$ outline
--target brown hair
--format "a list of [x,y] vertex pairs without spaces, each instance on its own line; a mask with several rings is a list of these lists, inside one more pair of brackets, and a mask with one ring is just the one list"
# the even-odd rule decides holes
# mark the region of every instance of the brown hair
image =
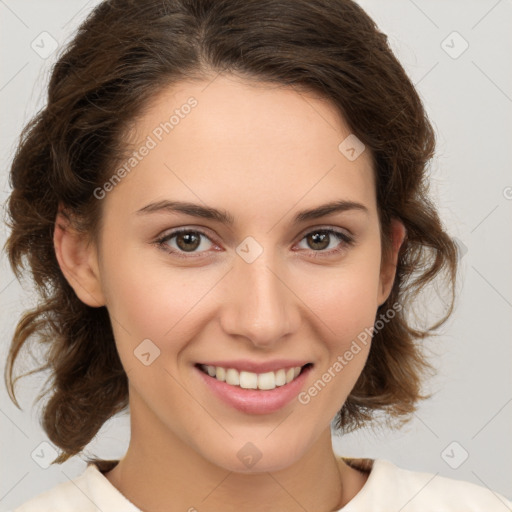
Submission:
[[[31,337],[47,348],[45,364],[29,373],[49,369],[50,385],[37,398],[50,394],[40,421],[49,438],[63,451],[56,461],[60,463],[85,448],[107,419],[128,407],[127,377],[118,357],[107,308],[93,308],[80,301],[62,273],[55,256],[53,234],[59,202],[63,204],[75,228],[97,240],[101,224],[101,203],[92,192],[108,180],[114,166],[122,160],[129,148],[124,138],[129,127],[160,90],[183,79],[195,79],[221,72],[236,73],[261,81],[313,91],[328,99],[372,155],[377,185],[377,201],[385,256],[389,249],[390,219],[400,218],[408,232],[399,254],[396,278],[389,298],[379,309],[377,317],[398,304],[404,305],[381,329],[376,330],[365,368],[336,418],[336,427],[348,432],[370,422],[380,409],[398,425],[409,419],[420,398],[422,376],[432,367],[418,342],[444,322],[453,310],[456,269],[456,246],[443,229],[435,208],[427,196],[427,164],[434,154],[435,136],[416,90],[389,47],[386,36],[353,0],[113,0],[100,3],[81,25],[75,37],[63,51],[51,74],[46,105],[23,130],[10,172],[11,193],[8,204],[10,234],[6,246],[11,266],[19,280],[26,256],[40,299],[38,306],[24,313],[16,328],[8,358],[5,377],[10,397],[19,408],[14,391],[13,367],[23,346]],[[438,322],[426,329],[414,328],[407,316],[412,299],[439,274],[445,278],[452,297],[446,313]]]

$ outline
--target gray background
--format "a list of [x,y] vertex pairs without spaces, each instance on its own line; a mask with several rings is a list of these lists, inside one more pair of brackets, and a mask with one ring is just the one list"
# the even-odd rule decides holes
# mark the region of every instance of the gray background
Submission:
[[[435,358],[438,374],[426,387],[436,395],[422,404],[411,422],[398,432],[363,430],[334,440],[336,452],[347,456],[385,458],[404,468],[467,480],[512,497],[512,314],[511,233],[512,207],[511,143],[512,137],[512,72],[510,67],[512,7],[511,0],[363,0],[359,1],[389,37],[390,43],[420,92],[438,136],[438,152],[432,167],[432,190],[450,234],[458,239],[462,251],[458,306],[452,318],[436,338],[427,341]],[[1,104],[0,199],[3,206],[8,196],[7,173],[19,132],[34,112],[43,105],[48,73],[56,55],[39,55],[51,49],[51,40],[41,32],[47,32],[62,46],[97,1],[71,0],[0,0],[0,100]],[[22,412],[11,403],[2,384],[0,391],[0,510],[7,510],[48,488],[81,474],[86,464],[76,457],[60,466],[43,467],[54,454],[38,421],[38,409],[32,407],[33,398],[42,386],[42,375],[24,379],[18,389]],[[14,278],[3,252],[0,261],[0,358],[3,362],[20,313],[35,303],[29,279],[21,286]],[[86,451],[108,459],[122,457],[129,439],[129,423],[127,415],[109,420]],[[0,243],[6,240],[6,226],[1,226]]]

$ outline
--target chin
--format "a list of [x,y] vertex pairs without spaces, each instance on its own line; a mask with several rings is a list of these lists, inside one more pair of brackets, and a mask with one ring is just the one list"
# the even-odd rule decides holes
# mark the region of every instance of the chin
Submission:
[[274,440],[262,438],[254,441],[232,439],[226,444],[218,444],[219,450],[211,451],[211,445],[202,455],[215,465],[236,473],[254,474],[266,472],[275,472],[288,468],[297,462],[307,452],[308,446],[304,444],[298,444],[288,437],[286,438],[276,436]]

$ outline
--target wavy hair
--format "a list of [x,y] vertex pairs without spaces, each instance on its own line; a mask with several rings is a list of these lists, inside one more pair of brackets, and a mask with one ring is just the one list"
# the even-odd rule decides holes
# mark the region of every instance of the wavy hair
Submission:
[[[403,223],[408,233],[399,253],[396,276],[390,296],[376,315],[385,313],[398,303],[403,306],[381,329],[376,330],[365,367],[335,420],[335,426],[346,433],[373,421],[378,410],[397,427],[409,420],[422,396],[422,381],[431,368],[421,341],[445,322],[453,310],[457,258],[455,245],[444,229],[428,193],[428,164],[435,152],[435,135],[417,91],[388,45],[387,38],[359,5],[350,0],[106,0],[96,6],[61,53],[51,72],[46,105],[22,131],[8,178],[12,190],[7,205],[9,236],[5,246],[11,267],[19,280],[27,265],[38,294],[38,306],[24,312],[14,331],[4,376],[11,399],[19,407],[15,394],[15,364],[24,346],[33,343],[46,348],[43,364],[29,373],[49,370],[48,383],[37,399],[47,397],[40,421],[50,440],[63,451],[54,462],[61,463],[82,451],[109,418],[128,407],[128,382],[115,346],[107,307],[91,307],[80,301],[63,275],[56,259],[53,236],[59,204],[63,204],[69,219],[77,229],[97,240],[101,225],[101,203],[92,192],[110,178],[111,170],[125,158],[127,132],[156,94],[173,83],[223,72],[239,74],[260,81],[316,92],[330,102],[372,155],[384,257],[390,251],[389,224],[394,217]],[[451,301],[445,315],[426,328],[415,327],[407,316],[415,297],[438,276],[451,292]]]

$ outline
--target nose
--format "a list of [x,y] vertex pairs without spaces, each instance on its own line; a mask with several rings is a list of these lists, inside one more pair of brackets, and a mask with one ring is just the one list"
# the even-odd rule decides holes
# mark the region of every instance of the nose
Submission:
[[259,348],[273,348],[283,337],[292,333],[296,330],[300,322],[300,314],[297,304],[298,300],[288,285],[287,274],[282,267],[273,263],[271,255],[264,252],[255,261],[249,263],[237,257],[233,269],[229,274],[225,289],[228,296],[223,302],[220,321],[224,332],[231,336],[245,338],[255,346]]

